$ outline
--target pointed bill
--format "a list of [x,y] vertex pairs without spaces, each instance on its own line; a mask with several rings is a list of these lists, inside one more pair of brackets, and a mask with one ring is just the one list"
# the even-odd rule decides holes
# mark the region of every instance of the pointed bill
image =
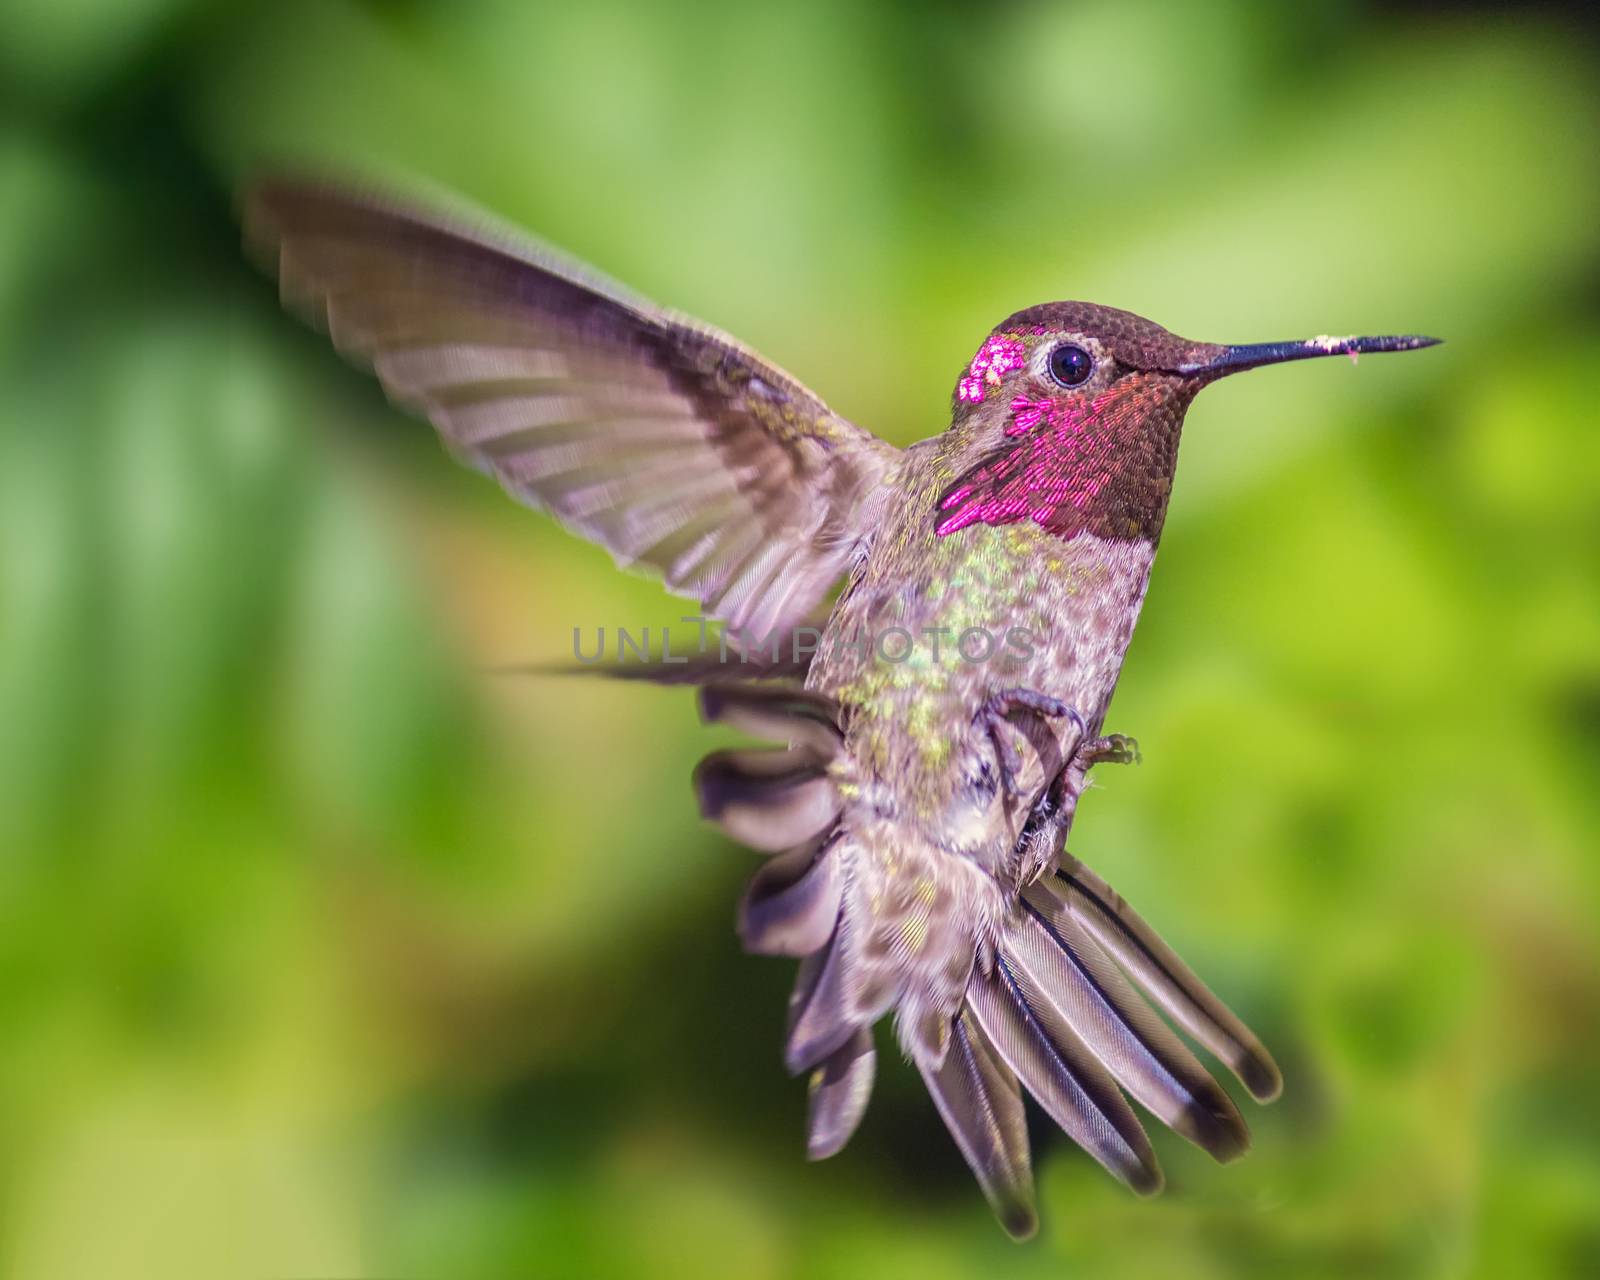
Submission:
[[1418,335],[1386,335],[1388,336],[1342,337],[1321,336],[1302,340],[1203,348],[1198,358],[1179,365],[1173,372],[1188,376],[1216,377],[1277,363],[1337,355],[1355,357],[1365,354],[1415,350],[1441,344],[1441,339]]

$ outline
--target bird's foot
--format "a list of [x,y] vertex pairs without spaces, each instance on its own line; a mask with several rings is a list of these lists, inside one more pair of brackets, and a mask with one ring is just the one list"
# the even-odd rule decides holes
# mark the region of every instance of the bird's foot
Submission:
[[1079,713],[1059,699],[1026,688],[1012,688],[992,694],[980,707],[974,721],[983,725],[995,749],[1001,787],[1008,799],[1017,800],[1022,794],[1017,778],[1022,766],[1021,758],[1012,740],[1009,718],[1012,713],[1022,711],[1049,718],[1069,717],[1076,727],[1080,742],[1087,732],[1085,724]]
[[1078,794],[1084,786],[1089,769],[1098,763],[1138,764],[1142,758],[1137,740],[1127,735],[1113,734],[1081,741],[1066,765],[1059,770],[1044,789],[1033,808],[1030,821],[1069,820]]
[[1139,764],[1142,759],[1137,739],[1123,734],[1112,734],[1081,742],[1075,754],[1075,761],[1086,771],[1088,767],[1098,763]]

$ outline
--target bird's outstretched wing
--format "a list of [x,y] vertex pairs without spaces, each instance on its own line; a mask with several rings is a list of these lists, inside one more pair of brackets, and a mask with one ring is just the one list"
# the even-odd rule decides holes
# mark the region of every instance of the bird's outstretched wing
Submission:
[[899,451],[836,415],[797,381],[720,332],[665,312],[508,235],[475,231],[315,182],[284,180],[258,184],[245,193],[246,238],[278,271],[284,300],[327,329],[340,350],[372,367],[393,399],[426,415],[455,454],[496,476],[508,491],[610,550],[620,563],[648,568],[750,641],[778,636],[807,618],[846,569],[871,519],[871,504]]

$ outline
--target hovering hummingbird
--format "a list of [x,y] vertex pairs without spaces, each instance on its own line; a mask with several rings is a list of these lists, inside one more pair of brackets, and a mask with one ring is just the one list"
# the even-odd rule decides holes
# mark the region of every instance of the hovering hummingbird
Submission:
[[1126,903],[1064,846],[1090,768],[1136,758],[1134,741],[1101,732],[1161,536],[1186,409],[1218,377],[1287,360],[1425,348],[1431,337],[1349,337],[1237,346],[1189,341],[1129,312],[1081,302],[1051,302],[1014,313],[984,340],[956,380],[949,428],[902,451],[845,420],[794,379],[723,333],[657,307],[507,234],[471,228],[310,181],[262,183],[246,193],[246,235],[276,265],[284,298],[325,326],[342,352],[372,365],[391,397],[429,418],[453,453],[495,476],[510,493],[701,604],[745,644],[737,660],[693,666],[704,716],[782,745],[717,752],[699,765],[695,779],[704,815],[770,858],[755,874],[738,912],[748,951],[799,957],[784,1058],[791,1073],[809,1073],[808,1155],[822,1159],[842,1149],[864,1114],[875,1072],[874,1023],[892,1010],[899,1040],[1007,1232],[1025,1238],[1037,1226],[1022,1090],[1110,1173],[1141,1194],[1158,1190],[1163,1176],[1129,1098],[1220,1161],[1243,1153],[1249,1132],[1234,1102],[1152,1005],[1228,1067],[1258,1102],[1278,1095],[1282,1076],[1267,1050]]

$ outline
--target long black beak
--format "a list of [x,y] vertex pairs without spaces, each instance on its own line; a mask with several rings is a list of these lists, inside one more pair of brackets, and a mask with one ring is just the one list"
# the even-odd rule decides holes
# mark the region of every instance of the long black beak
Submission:
[[1193,376],[1217,376],[1276,363],[1335,355],[1347,355],[1353,358],[1362,354],[1414,350],[1439,344],[1441,339],[1417,335],[1391,336],[1319,337],[1297,341],[1229,346],[1218,349],[1219,353],[1204,360],[1178,366],[1176,373]]

